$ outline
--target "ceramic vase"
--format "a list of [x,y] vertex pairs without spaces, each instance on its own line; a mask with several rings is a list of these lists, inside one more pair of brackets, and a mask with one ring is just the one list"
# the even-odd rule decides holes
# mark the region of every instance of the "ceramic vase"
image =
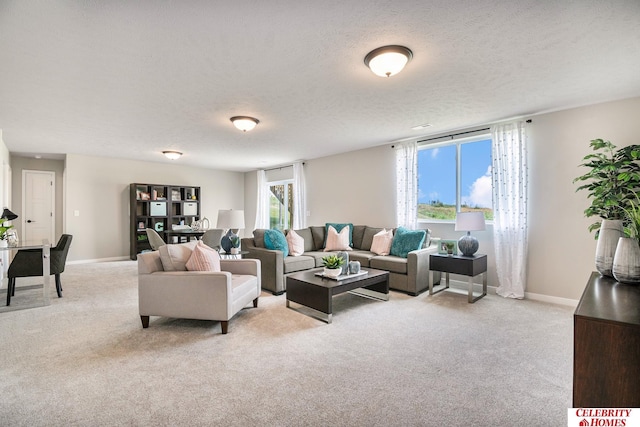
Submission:
[[624,236],[622,220],[608,220],[604,219],[602,222],[599,233],[596,249],[595,262],[597,271],[601,274],[605,276],[613,277],[612,266],[613,268],[613,261],[619,239]]
[[341,251],[337,253],[338,257],[343,259],[344,263],[341,267],[341,274],[346,275],[344,274],[348,274],[349,254],[345,251]]
[[630,284],[640,284],[640,246],[637,239],[632,238],[620,237],[615,252],[612,269],[613,276],[618,282]]
[[1,241],[0,239],[0,247],[8,247],[8,241],[6,239],[2,239]]

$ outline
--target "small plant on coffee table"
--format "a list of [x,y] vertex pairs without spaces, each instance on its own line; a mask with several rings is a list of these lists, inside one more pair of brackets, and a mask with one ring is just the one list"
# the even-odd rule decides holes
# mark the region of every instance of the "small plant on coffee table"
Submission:
[[325,268],[332,269],[336,269],[341,268],[341,267],[344,263],[344,259],[335,255],[329,255],[322,258],[323,264]]

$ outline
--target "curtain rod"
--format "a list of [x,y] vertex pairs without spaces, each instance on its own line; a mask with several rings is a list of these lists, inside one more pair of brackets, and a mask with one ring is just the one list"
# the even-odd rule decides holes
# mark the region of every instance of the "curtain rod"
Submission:
[[[266,172],[267,171],[277,170],[281,170],[284,168],[294,167],[293,166],[293,164],[289,164],[291,165],[285,165],[277,167],[270,168],[268,169],[262,169]],[[306,162],[302,162],[303,167],[304,166]]]
[[[440,139],[447,138],[453,139],[454,137],[468,134],[480,132],[492,129],[489,127],[485,127],[487,128],[482,128],[468,131],[455,133],[426,139],[422,139],[415,142],[418,144],[431,141]],[[525,123],[532,123],[532,119],[528,119]],[[392,145],[391,148],[395,148],[395,145]]]

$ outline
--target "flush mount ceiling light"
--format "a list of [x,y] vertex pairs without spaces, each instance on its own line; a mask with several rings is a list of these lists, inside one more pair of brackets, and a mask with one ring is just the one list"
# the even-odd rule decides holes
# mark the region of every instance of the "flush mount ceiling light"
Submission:
[[393,45],[376,48],[367,54],[364,60],[365,63],[371,70],[375,74],[382,77],[389,77],[398,73],[402,70],[407,63],[411,60],[413,55],[411,50],[403,46]]
[[237,129],[241,130],[245,132],[252,130],[259,122],[259,120],[255,118],[247,116],[235,116],[230,118],[231,121]]
[[432,126],[432,124],[421,124],[423,125],[418,125],[411,128],[413,130],[419,130],[427,128]]
[[183,153],[176,151],[164,151],[162,152],[168,159],[175,160],[181,157]]

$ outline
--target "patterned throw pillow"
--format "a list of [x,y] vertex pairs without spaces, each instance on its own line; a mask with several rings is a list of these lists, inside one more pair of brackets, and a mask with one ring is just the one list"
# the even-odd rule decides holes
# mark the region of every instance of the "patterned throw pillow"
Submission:
[[324,251],[351,251],[352,249],[349,244],[349,228],[345,227],[338,233],[332,225],[328,227],[327,239]]
[[349,229],[348,240],[348,246],[352,246],[353,237],[352,239],[353,231],[353,227],[354,227],[352,223],[326,223],[325,226],[325,243],[324,247],[326,247],[326,242],[328,237],[329,229],[332,226],[338,233],[342,231],[345,227]]
[[275,250],[279,250],[283,252],[283,256],[286,257],[288,256],[289,252],[288,244],[285,235],[280,230],[274,229],[269,229],[264,231],[264,241],[266,249]]
[[204,271],[221,272],[219,253],[214,249],[208,246],[199,240],[186,264],[187,271]]
[[421,249],[427,233],[423,230],[409,230],[399,226],[393,239],[390,254],[398,257],[407,258],[409,252],[416,250]]
[[391,229],[389,230],[384,229],[377,233],[373,236],[373,240],[370,251],[378,255],[389,255],[393,239],[393,232]]
[[286,237],[287,243],[288,243],[289,255],[294,256],[300,256],[304,251],[304,246],[305,242],[303,238],[297,233],[293,230],[289,230]]

